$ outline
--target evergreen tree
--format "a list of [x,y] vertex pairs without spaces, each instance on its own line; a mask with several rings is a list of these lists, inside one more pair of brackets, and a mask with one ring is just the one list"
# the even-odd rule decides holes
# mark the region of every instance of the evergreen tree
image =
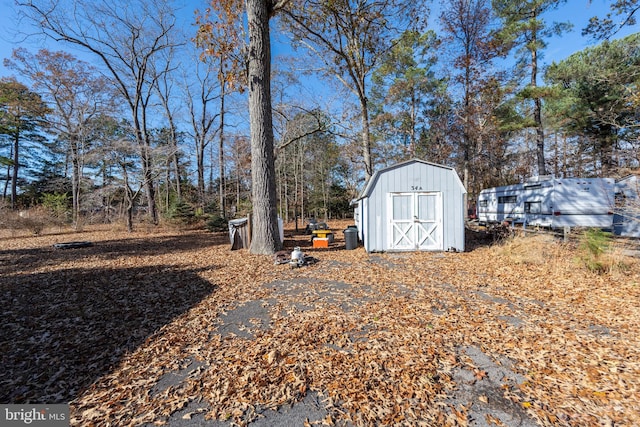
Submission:
[[11,78],[1,78],[0,83],[0,138],[8,143],[8,155],[2,157],[7,168],[6,182],[4,188],[4,197],[7,197],[7,185],[10,181],[10,194],[11,206],[14,210],[17,206],[17,193],[21,167],[25,165],[22,150],[26,148],[27,143],[42,142],[44,138],[42,132],[45,116],[50,111],[40,96],[21,83]]
[[543,175],[547,174],[545,159],[545,138],[542,120],[542,100],[545,95],[545,89],[538,88],[538,68],[541,51],[546,47],[545,39],[554,35],[559,35],[572,27],[569,23],[559,23],[547,24],[542,16],[547,12],[555,9],[567,0],[527,0],[523,1],[501,0],[493,0],[493,7],[496,13],[505,23],[500,35],[504,44],[518,48],[519,58],[530,66],[530,82],[522,93],[522,96],[533,101],[533,120],[536,133],[537,162],[538,174]]
[[438,44],[435,33],[431,32],[421,34],[415,31],[406,31],[383,58],[381,64],[372,75],[372,123],[382,139],[391,141],[394,146],[404,147],[401,157],[395,160],[404,160],[415,157],[420,134],[429,126],[425,112],[436,94],[436,89],[441,82],[435,75],[433,68],[438,58],[433,53]]
[[553,85],[558,95],[550,105],[550,113],[557,117],[567,119],[564,126],[571,134],[583,135],[587,137],[586,141],[592,142],[595,153],[601,167],[601,173],[606,176],[613,172],[617,165],[615,157],[615,149],[621,139],[636,139],[638,128],[638,105],[635,100],[640,82],[640,34],[634,34],[621,40],[607,41],[574,54],[559,63],[554,63],[547,69],[546,78]]

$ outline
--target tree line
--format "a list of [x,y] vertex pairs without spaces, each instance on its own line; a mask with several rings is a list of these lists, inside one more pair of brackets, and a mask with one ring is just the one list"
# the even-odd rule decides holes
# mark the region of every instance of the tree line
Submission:
[[[131,230],[138,214],[155,225],[164,217],[206,215],[219,220],[254,212],[255,253],[270,253],[278,248],[276,218],[333,217],[350,214],[349,203],[378,167],[415,157],[456,167],[468,191],[471,203],[482,188],[513,183],[531,175],[582,176],[612,176],[639,168],[638,111],[639,34],[615,39],[616,32],[635,23],[638,1],[612,1],[609,15],[584,22],[583,34],[590,36],[593,45],[543,69],[541,58],[555,37],[571,30],[570,23],[549,21],[548,14],[566,2],[559,0],[452,0],[430,15],[428,1],[369,0],[214,0],[185,21],[194,24],[194,34],[187,34],[179,10],[168,0],[139,0],[125,5],[112,1],[49,0],[18,2],[19,13],[45,38],[56,42],[68,51],[16,49],[4,63],[15,75],[0,81],[0,154],[4,202],[15,210],[59,198],[68,203],[69,221],[123,219]],[[271,59],[272,33],[288,37],[291,54]],[[305,87],[322,85],[326,94],[322,100],[304,97]],[[67,51],[84,52],[85,62]]]

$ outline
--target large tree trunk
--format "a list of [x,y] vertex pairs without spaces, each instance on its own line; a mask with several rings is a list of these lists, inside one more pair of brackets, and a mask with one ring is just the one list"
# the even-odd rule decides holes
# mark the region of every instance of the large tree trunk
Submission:
[[270,59],[269,2],[265,0],[246,0],[249,35],[249,76],[248,74],[251,148],[253,221],[252,228],[252,238],[250,252],[256,254],[273,254],[281,248],[278,229],[277,218],[274,151],[270,86]]

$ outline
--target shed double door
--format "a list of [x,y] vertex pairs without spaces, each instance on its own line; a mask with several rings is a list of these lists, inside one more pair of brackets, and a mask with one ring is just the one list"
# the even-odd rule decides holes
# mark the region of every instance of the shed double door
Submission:
[[443,250],[443,235],[442,214],[443,208],[441,192],[416,192],[414,193],[390,193],[390,213],[389,236],[390,250]]

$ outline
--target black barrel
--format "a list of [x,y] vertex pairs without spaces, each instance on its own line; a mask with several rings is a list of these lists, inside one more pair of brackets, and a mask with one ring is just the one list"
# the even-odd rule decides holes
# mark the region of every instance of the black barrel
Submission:
[[357,229],[353,227],[351,227],[344,230],[345,244],[345,248],[348,250],[352,250],[357,248],[358,246],[358,242]]

